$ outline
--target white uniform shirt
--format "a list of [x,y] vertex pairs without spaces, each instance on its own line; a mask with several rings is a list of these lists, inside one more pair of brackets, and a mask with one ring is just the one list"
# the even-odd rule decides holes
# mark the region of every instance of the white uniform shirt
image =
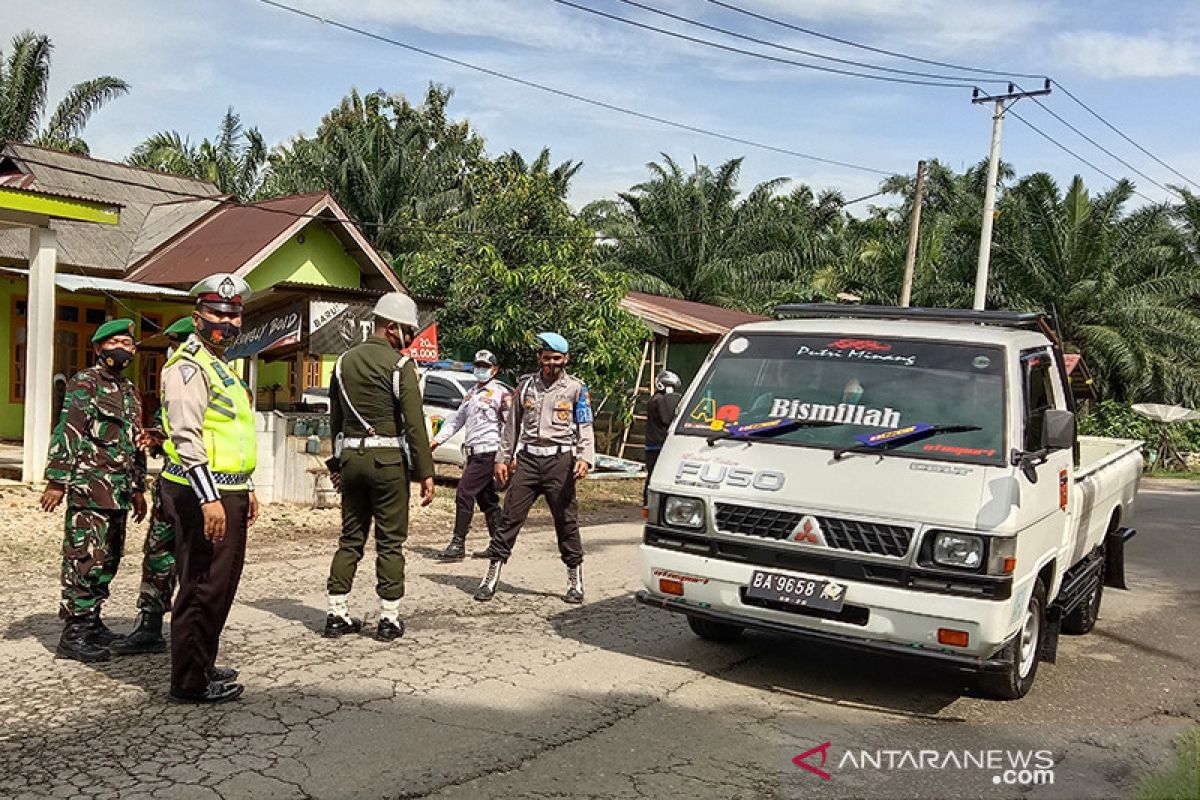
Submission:
[[465,425],[464,443],[466,447],[483,452],[493,451],[499,448],[503,423],[511,405],[512,391],[496,381],[492,380],[481,386],[477,384],[469,391],[454,415],[448,419],[433,441],[439,445],[443,444]]

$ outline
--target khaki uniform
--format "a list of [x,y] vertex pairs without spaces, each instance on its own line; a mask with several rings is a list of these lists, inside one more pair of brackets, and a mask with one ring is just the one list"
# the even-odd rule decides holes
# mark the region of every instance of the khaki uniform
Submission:
[[[341,356],[340,378],[335,374],[330,387],[332,434],[343,441],[339,462],[342,490],[342,533],[331,566],[327,589],[332,596],[349,594],[372,522],[375,526],[377,593],[383,600],[399,600],[404,594],[404,543],[408,534],[409,481],[433,477],[433,462],[425,424],[418,377],[412,359],[404,359],[395,378],[401,355],[385,340],[374,335]],[[397,440],[401,436],[407,443],[411,469]],[[371,430],[358,419],[360,414]]]
[[500,524],[488,547],[488,558],[507,563],[518,535],[537,496],[545,496],[553,518],[562,561],[570,568],[582,563],[584,554],[580,537],[574,468],[576,461],[595,462],[595,447],[592,412],[588,391],[584,383],[564,372],[548,387],[539,373],[521,379],[514,393],[512,411],[506,419],[496,463],[517,461],[506,496]]

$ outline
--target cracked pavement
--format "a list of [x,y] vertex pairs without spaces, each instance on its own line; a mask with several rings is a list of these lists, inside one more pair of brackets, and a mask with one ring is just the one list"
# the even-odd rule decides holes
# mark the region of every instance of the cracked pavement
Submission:
[[[410,539],[404,639],[387,645],[365,636],[323,640],[324,580],[334,539],[254,548],[225,634],[219,664],[237,667],[248,690],[241,701],[209,708],[166,703],[168,655],[142,655],[90,666],[51,657],[61,625],[55,616],[56,581],[44,572],[8,589],[0,617],[0,692],[7,722],[0,731],[0,796],[8,798],[340,798],[917,797],[1127,797],[1146,774],[1168,763],[1172,738],[1196,723],[1200,592],[1195,586],[1198,493],[1147,492],[1141,500],[1138,535],[1128,550],[1131,592],[1108,590],[1095,634],[1061,639],[1057,665],[1043,665],[1032,694],[1018,703],[981,699],[964,678],[920,664],[829,650],[797,641],[752,633],[732,645],[696,640],[681,618],[637,605],[639,524],[628,522],[585,528],[587,603],[575,608],[560,601],[566,578],[549,529],[533,526],[523,534],[493,603],[475,603],[470,596],[486,564],[478,559],[443,565],[430,558],[442,537]],[[1056,764],[1054,785],[1001,786],[987,770],[840,769],[845,752],[880,749],[1050,750]],[[136,567],[128,560],[105,612],[115,630],[129,629],[134,612]],[[374,623],[373,559],[367,554],[352,599],[352,609]],[[795,765],[791,758],[829,740],[829,782]]]

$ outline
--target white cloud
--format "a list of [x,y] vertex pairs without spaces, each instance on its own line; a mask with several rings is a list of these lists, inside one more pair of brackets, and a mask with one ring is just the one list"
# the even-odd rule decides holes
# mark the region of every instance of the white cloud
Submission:
[[1200,37],[1192,37],[1155,31],[1134,35],[1094,30],[1082,30],[1060,34],[1057,38],[1058,52],[1065,63],[1082,71],[1088,75],[1101,78],[1159,78],[1193,76],[1200,76]]

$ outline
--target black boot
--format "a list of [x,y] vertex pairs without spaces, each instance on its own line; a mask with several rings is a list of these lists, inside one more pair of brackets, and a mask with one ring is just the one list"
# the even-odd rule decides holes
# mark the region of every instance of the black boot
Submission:
[[[489,535],[489,540],[494,539],[497,533],[502,515],[502,511],[500,506],[485,513],[485,519]],[[472,553],[474,558],[489,558],[488,549],[486,548]]]
[[99,662],[108,660],[110,656],[109,650],[92,642],[90,638],[92,634],[93,626],[91,619],[71,619],[66,622],[62,635],[56,649],[55,657],[86,662]]
[[584,599],[582,569],[582,565],[578,565],[573,567],[568,567],[568,587],[564,597],[564,601],[571,604],[578,604],[582,603]]
[[374,638],[379,641],[389,642],[402,637],[405,631],[404,623],[400,620],[393,621],[386,618],[381,618],[378,623],[375,631]]
[[333,614],[328,614],[324,630],[322,635],[326,638],[337,638],[345,635],[358,633],[362,628],[362,620],[357,618],[346,618]]
[[162,634],[163,614],[143,611],[139,616],[135,629],[129,635],[116,638],[109,646],[110,652],[116,655],[127,655],[147,653],[160,653],[166,651],[167,643]]
[[107,647],[114,641],[120,637],[105,625],[98,613],[88,618],[89,626],[89,641],[92,643],[101,647]]
[[439,554],[438,559],[445,561],[455,561],[462,560],[465,556],[465,541],[473,514],[473,512],[456,509],[455,525],[451,540],[448,546]]
[[495,593],[497,587],[503,564],[503,562],[496,560],[492,560],[489,565],[488,570],[473,598],[478,601],[487,601],[491,600]]

